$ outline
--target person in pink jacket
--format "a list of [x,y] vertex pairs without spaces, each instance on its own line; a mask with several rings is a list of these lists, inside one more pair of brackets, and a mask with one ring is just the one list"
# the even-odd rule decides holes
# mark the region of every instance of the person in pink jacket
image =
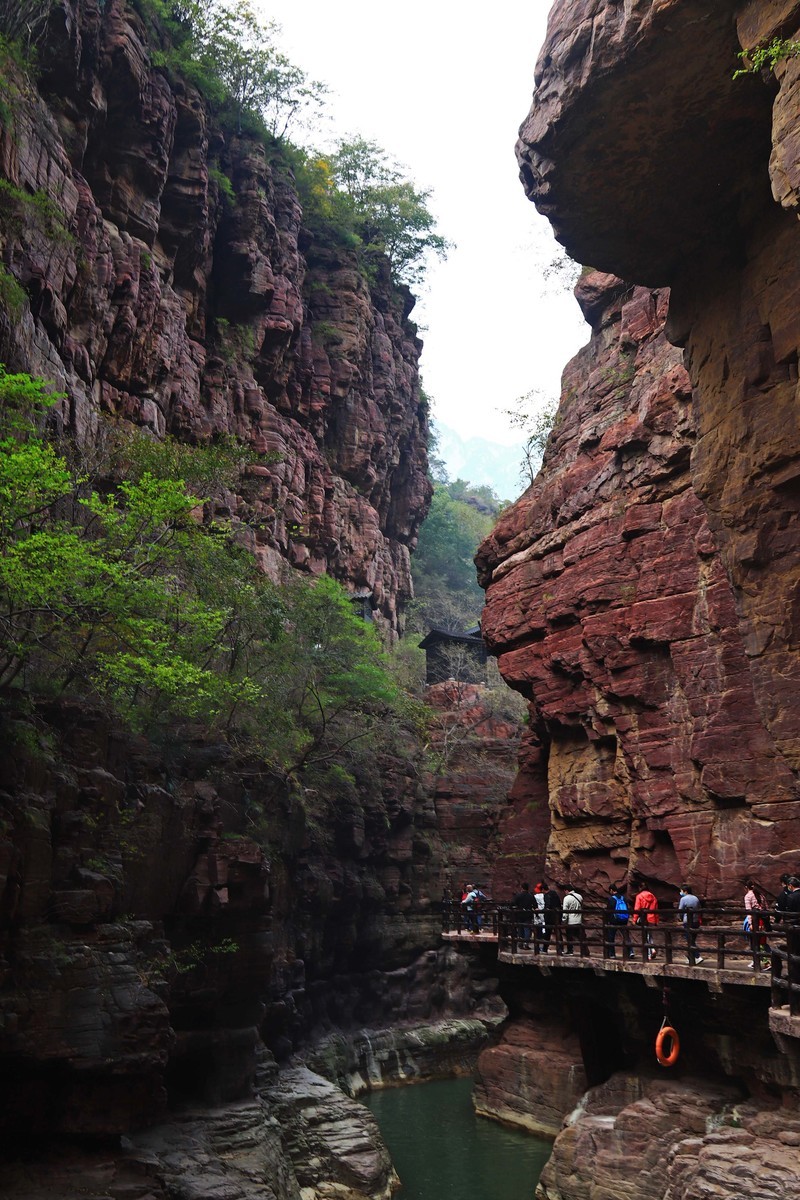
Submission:
[[765,934],[757,931],[769,929],[768,903],[753,879],[748,879],[745,886],[744,905],[746,910],[745,929],[750,935],[753,958],[749,965],[753,969],[756,964],[756,959],[760,957],[760,964],[762,971],[770,968],[769,948]]

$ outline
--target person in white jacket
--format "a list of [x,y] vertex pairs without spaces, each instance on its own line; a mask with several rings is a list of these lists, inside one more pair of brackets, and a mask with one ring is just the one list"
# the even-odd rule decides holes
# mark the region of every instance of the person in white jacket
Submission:
[[582,895],[573,885],[569,884],[561,905],[565,923],[566,954],[573,954],[576,940],[582,951],[584,938],[583,919],[583,900]]

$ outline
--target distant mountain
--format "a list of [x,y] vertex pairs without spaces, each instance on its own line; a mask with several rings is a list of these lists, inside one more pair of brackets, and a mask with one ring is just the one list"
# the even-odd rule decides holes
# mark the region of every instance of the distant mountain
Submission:
[[444,461],[450,479],[463,478],[477,486],[485,484],[493,488],[501,500],[514,500],[523,493],[524,486],[520,478],[520,467],[522,459],[522,447],[499,444],[477,437],[464,438],[451,428],[435,420],[434,427],[438,442],[438,456]]

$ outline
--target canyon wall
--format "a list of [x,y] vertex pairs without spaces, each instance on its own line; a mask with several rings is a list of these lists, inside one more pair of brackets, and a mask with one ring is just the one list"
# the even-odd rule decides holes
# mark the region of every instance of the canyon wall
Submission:
[[[754,874],[774,896],[780,872],[800,867],[798,812],[798,628],[800,427],[797,418],[800,240],[797,184],[798,58],[735,78],[741,49],[800,36],[800,4],[705,0],[555,0],[536,72],[537,90],[517,146],[522,182],[570,255],[585,265],[575,293],[592,330],[589,343],[565,369],[560,407],[538,479],[499,522],[477,557],[488,600],[482,627],[506,679],[528,699],[531,717],[516,782],[500,833],[497,888],[508,885],[520,860],[560,881],[573,880],[596,902],[609,884],[642,878],[667,903],[685,879],[708,898],[741,900],[744,878]],[[536,1195],[542,1200],[572,1200],[589,1196],[667,1198],[790,1195],[799,1187],[797,1039],[770,1037],[767,995],[686,982],[660,990],[598,974],[518,970],[500,982],[512,1016],[500,1042],[479,1059],[478,1105],[488,1114],[558,1133]],[[665,1011],[682,1036],[681,1058],[671,1073],[653,1066],[652,1042]],[[580,1084],[582,1070],[590,1087],[567,1112]]]
[[484,629],[506,679],[531,699],[529,748],[506,824],[507,854],[528,853],[562,880],[573,874],[593,893],[636,872],[666,900],[685,877],[709,898],[740,899],[745,875],[753,872],[774,894],[780,872],[798,867],[798,556],[797,287],[799,237],[791,170],[798,60],[789,59],[771,76],[733,79],[740,47],[795,32],[800,6],[787,4],[617,3],[555,3],[537,69],[538,88],[517,147],[523,183],[571,255],[588,264],[576,293],[594,333],[588,347],[567,367],[556,426],[538,480],[504,517],[478,556],[488,596]]
[[[108,417],[200,444],[235,435],[265,459],[250,468],[247,495],[220,499],[217,512],[232,517],[243,541],[274,576],[288,565],[312,574],[329,573],[367,600],[374,618],[390,633],[397,631],[411,590],[409,557],[431,493],[426,473],[427,410],[420,396],[417,366],[421,345],[408,315],[414,301],[407,289],[393,285],[386,262],[370,284],[342,241],[305,221],[286,150],[221,124],[200,92],[158,63],[164,60],[154,8],[116,0],[69,0],[54,8],[40,58],[38,87],[8,58],[1,90],[0,173],[10,184],[0,204],[0,245],[5,269],[26,291],[20,312],[0,318],[0,355],[11,367],[39,374],[67,393],[61,413],[66,429],[86,444],[97,440]],[[24,200],[38,193],[49,198],[44,206]]]
[[[365,755],[351,789],[322,794],[205,735],[140,737],[80,698],[8,710],[18,739],[0,763],[0,1118],[15,1166],[2,1172],[0,1190],[9,1195],[252,1196],[297,1200],[301,1194],[384,1197],[395,1181],[373,1125],[321,1072],[285,1060],[318,1037],[355,1038],[346,1067],[321,1050],[314,1065],[333,1079],[412,1077],[468,1067],[502,1013],[491,959],[475,966],[451,948],[439,948],[439,899],[467,872],[488,877],[495,818],[513,777],[515,743],[510,726],[443,693],[438,706],[442,748],[428,753],[409,723],[406,740],[381,757]],[[198,90],[163,65],[168,47],[153,6],[117,0],[69,0],[55,7],[39,55],[38,84],[7,55],[0,90],[0,361],[52,381],[66,396],[56,409],[60,428],[91,460],[114,422],[202,446],[237,437],[258,456],[240,493],[220,495],[210,505],[273,578],[328,573],[340,581],[391,641],[400,633],[411,588],[409,557],[429,501],[426,405],[420,394],[413,298],[381,262],[367,279],[351,246],[305,212],[286,148],[223,123]],[[465,1023],[435,1037],[410,1031],[455,1017]]]

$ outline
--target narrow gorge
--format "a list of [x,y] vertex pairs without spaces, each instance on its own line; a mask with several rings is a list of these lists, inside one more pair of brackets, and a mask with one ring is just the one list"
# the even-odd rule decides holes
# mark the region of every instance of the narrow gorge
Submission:
[[[555,0],[516,154],[523,187],[581,271],[575,290],[589,340],[564,369],[560,401],[538,476],[502,513],[475,557],[486,600],[480,630],[506,684],[528,707],[523,724],[481,685],[457,679],[427,686],[424,706],[385,681],[375,659],[347,660],[320,684],[315,659],[349,653],[366,625],[388,649],[409,644],[413,556],[431,498],[429,404],[420,383],[415,297],[385,242],[345,221],[327,160],[304,154],[210,89],[181,41],[200,9],[152,0],[56,0],[32,58],[5,38],[0,45],[0,389],[21,372],[45,381],[55,398],[38,424],[78,482],[45,507],[64,537],[119,519],[111,506],[153,480],[154,447],[167,450],[184,490],[195,460],[207,472],[175,521],[176,547],[209,530],[203,595],[234,586],[214,573],[223,540],[251,605],[224,624],[226,715],[210,716],[214,692],[186,708],[155,624],[88,623],[82,601],[23,657],[20,646],[47,603],[20,621],[11,566],[3,573],[0,819],[0,1192],[14,1200],[384,1200],[400,1185],[375,1121],[357,1097],[383,1086],[474,1073],[476,1112],[553,1141],[536,1200],[779,1200],[800,1194],[800,1023],[755,976],[563,968],[508,958],[491,937],[442,939],[443,903],[472,879],[506,903],[526,880],[578,885],[587,907],[605,905],[609,886],[645,883],[669,912],[687,880],[707,904],[739,902],[751,876],[775,899],[781,875],[800,873],[800,666],[798,369],[800,2],[777,0]],[[119,627],[128,671],[156,649],[162,657],[124,693],[102,685]],[[683,1039],[676,1069],[658,1067],[652,1043],[667,1008]],[[172,628],[187,654],[209,638],[210,619],[188,606]],[[253,677],[240,675],[264,637],[270,707],[255,708]],[[27,511],[0,528],[7,562],[41,514]],[[10,462],[24,436],[3,390],[2,451]],[[58,666],[68,640],[95,654],[91,671]],[[32,481],[5,473],[0,494],[9,511]],[[150,580],[163,526],[130,573]],[[312,622],[312,596],[329,598],[324,636]],[[325,738],[348,706],[350,722],[334,747]],[[772,44],[783,50],[752,71],[754,52]],[[165,570],[173,594],[183,589],[175,557]],[[299,674],[315,681],[291,714]],[[132,564],[121,539],[112,562]]]

